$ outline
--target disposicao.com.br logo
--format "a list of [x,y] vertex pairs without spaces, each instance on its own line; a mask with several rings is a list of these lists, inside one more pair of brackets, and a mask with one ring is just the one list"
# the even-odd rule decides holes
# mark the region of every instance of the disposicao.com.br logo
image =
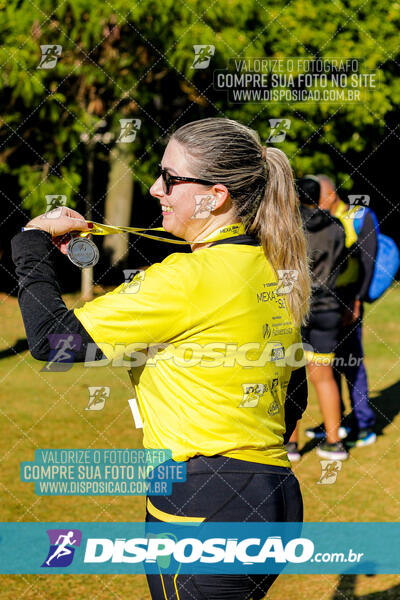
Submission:
[[183,538],[177,541],[167,537],[163,539],[156,538],[108,539],[88,539],[84,559],[84,563],[104,563],[110,561],[114,563],[153,563],[163,557],[170,557],[181,564],[208,563],[232,563],[237,562],[247,565],[258,563],[263,564],[270,558],[276,563],[282,564],[287,562],[300,563],[309,561],[314,553],[314,543],[308,538],[295,538],[284,544],[280,536],[271,536],[266,539],[258,538],[249,538],[241,540],[230,538],[212,538],[201,540],[193,537]]
[[[185,565],[195,573],[201,573],[207,565],[219,565],[219,568],[233,566],[241,573],[250,566],[266,569],[271,573],[278,572],[287,564],[297,565],[303,563],[359,563],[364,554],[355,552],[351,549],[346,552],[315,552],[315,546],[311,539],[304,537],[283,538],[277,534],[266,537],[194,537],[193,532],[184,538],[181,530],[180,537],[170,532],[162,532],[155,536],[150,532],[143,532],[143,537],[118,537],[112,538],[88,537],[85,547],[78,560],[83,562],[82,567],[92,565],[99,567],[106,573],[109,566],[137,564],[138,568],[147,570],[150,565],[161,565],[172,573],[178,564],[180,569]],[[55,529],[47,531],[50,541],[50,548],[42,567],[67,567],[73,562],[75,547],[81,546],[82,532],[73,528],[69,530]]]
[[[0,523],[1,546],[8,550],[0,554],[0,574],[66,574],[136,574],[173,573],[192,574],[221,573],[270,574],[284,572],[289,574],[380,573],[400,574],[398,557],[400,553],[400,523],[285,523],[251,522],[241,523],[199,522],[170,523],[154,522],[117,522],[32,523],[19,522],[15,523]],[[21,548],[36,548],[36,551],[21,555]]]

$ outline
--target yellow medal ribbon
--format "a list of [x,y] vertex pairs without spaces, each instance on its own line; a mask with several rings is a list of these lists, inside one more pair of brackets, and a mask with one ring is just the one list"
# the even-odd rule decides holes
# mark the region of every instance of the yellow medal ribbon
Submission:
[[147,229],[143,228],[114,226],[102,224],[91,221],[86,221],[94,226],[93,227],[90,232],[84,232],[80,234],[81,237],[85,237],[91,234],[94,235],[106,235],[124,233],[130,233],[154,240],[183,245],[190,244],[208,243],[224,239],[230,237],[237,236],[245,233],[245,227],[241,222],[222,227],[218,229],[204,239],[193,241],[186,241],[166,238],[161,236],[154,235],[142,232],[149,231],[159,231],[168,233],[161,227]]

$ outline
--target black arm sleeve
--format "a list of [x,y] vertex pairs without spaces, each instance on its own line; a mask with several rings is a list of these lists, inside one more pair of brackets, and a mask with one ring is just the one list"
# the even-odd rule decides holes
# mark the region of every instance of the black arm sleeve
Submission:
[[368,292],[374,269],[377,250],[377,234],[373,218],[369,212],[366,213],[363,223],[357,242],[357,247],[361,269],[360,278],[360,287],[357,296],[361,301],[368,300]]
[[99,360],[105,357],[100,349],[75,315],[72,310],[68,310],[61,296],[61,290],[56,278],[54,266],[54,253],[59,251],[53,244],[49,233],[40,230],[23,231],[14,236],[11,242],[12,250],[12,258],[15,265],[19,285],[18,300],[23,319],[30,351],[33,357],[39,360],[48,361],[50,352],[48,334],[78,334],[81,339],[80,347],[74,351],[74,362],[81,362],[85,361],[88,345],[91,344],[91,360]]
[[306,371],[305,366],[292,371],[290,380],[288,385],[285,403],[285,413],[286,431],[284,435],[284,443],[287,443],[295,428],[298,420],[300,420],[307,406],[308,390]]
[[334,267],[333,271],[334,281],[334,285],[336,285],[336,281],[339,274],[346,269],[349,253],[345,243],[346,242],[345,231],[343,226],[341,222],[337,219],[335,219],[337,223],[336,224],[334,252],[335,253],[334,260]]

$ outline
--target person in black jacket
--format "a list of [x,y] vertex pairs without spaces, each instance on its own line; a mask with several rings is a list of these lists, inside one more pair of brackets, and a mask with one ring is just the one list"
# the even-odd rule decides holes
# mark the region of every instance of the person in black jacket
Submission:
[[[349,434],[346,440],[347,445],[361,447],[373,444],[376,440],[376,434],[373,430],[375,422],[375,414],[370,405],[367,374],[364,362],[364,354],[362,340],[363,302],[369,300],[368,291],[374,271],[378,245],[376,229],[372,211],[368,207],[355,243],[348,239],[350,255],[356,263],[357,268],[351,272],[354,277],[346,277],[346,272],[341,275],[342,281],[338,282],[337,291],[341,304],[342,320],[337,351],[338,363],[334,373],[341,391],[341,375],[343,374],[348,387],[351,404],[351,412],[342,423],[348,426],[342,428]],[[333,215],[350,226],[354,223],[354,219],[349,218],[350,206],[341,200],[336,190],[335,183],[328,177],[324,175],[317,175],[321,186],[321,204]],[[317,433],[321,434],[321,428],[312,430],[306,430],[306,435]],[[342,401],[342,408],[343,414],[345,409]]]
[[[341,316],[340,311],[340,302],[335,291],[337,277],[347,260],[344,229],[341,223],[327,211],[319,208],[320,185],[316,177],[308,176],[297,182],[298,195],[301,203],[301,214],[306,233],[311,264],[312,284],[311,310],[308,325],[302,328],[302,334],[308,366],[309,377],[315,387],[326,430],[326,441],[322,440],[316,451],[321,457],[344,460],[349,456],[339,437],[340,418],[340,396],[332,365],[335,355]],[[300,456],[297,449],[297,428],[287,444],[290,460],[299,460]]]

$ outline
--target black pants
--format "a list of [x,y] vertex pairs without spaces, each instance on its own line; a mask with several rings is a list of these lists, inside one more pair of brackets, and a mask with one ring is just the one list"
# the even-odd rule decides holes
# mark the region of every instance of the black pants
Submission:
[[[301,493],[297,479],[289,468],[265,465],[218,456],[210,457],[198,456],[187,461],[187,481],[183,483],[173,483],[173,495],[148,497],[146,522],[168,521],[176,522],[178,517],[204,518],[204,521],[225,522],[301,522],[303,518],[303,509]],[[147,579],[153,600],[258,600],[262,599],[278,575],[149,575]]]

